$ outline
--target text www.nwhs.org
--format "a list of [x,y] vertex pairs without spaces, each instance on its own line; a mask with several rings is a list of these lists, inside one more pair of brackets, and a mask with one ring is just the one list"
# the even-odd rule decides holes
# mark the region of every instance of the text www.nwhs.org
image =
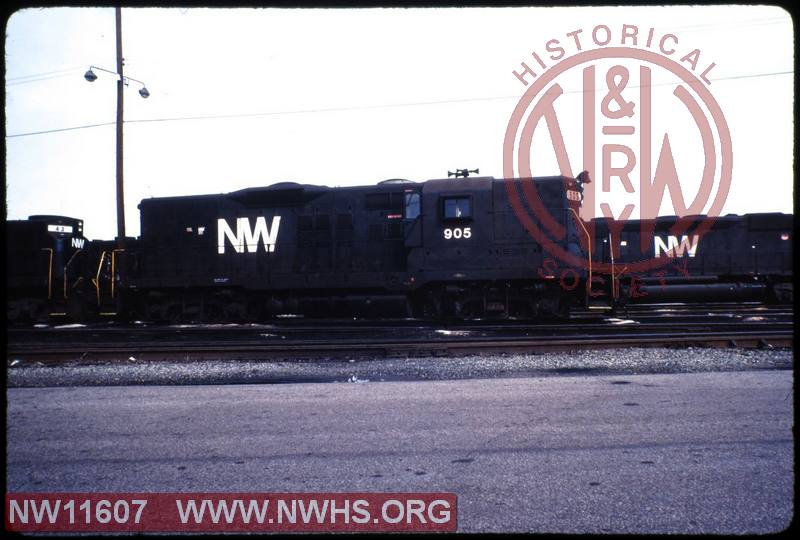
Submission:
[[73,493],[6,494],[6,530],[11,531],[315,531],[455,531],[457,527],[457,496],[451,493],[282,493],[278,494],[182,493],[131,493],[125,494]]

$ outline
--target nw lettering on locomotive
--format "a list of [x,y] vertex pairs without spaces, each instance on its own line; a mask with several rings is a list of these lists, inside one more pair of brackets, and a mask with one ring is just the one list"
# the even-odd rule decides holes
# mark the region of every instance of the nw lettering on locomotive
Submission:
[[688,235],[683,235],[679,241],[677,237],[673,235],[668,235],[666,244],[660,236],[654,236],[654,241],[655,257],[661,257],[662,253],[668,257],[684,257],[684,252],[690,257],[695,257],[699,242],[699,235],[693,235],[690,240]]
[[267,226],[265,217],[259,216],[256,220],[254,229],[250,225],[250,219],[246,217],[236,218],[236,234],[223,217],[218,219],[218,254],[224,254],[226,237],[237,253],[244,253],[246,248],[248,253],[256,253],[260,241],[264,245],[265,252],[274,252],[276,245],[281,216],[274,216],[270,227]]

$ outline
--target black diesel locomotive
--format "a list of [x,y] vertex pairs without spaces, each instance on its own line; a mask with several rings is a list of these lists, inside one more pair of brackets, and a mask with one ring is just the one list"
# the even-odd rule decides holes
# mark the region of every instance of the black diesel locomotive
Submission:
[[[714,299],[791,299],[791,215],[763,214],[718,218],[713,229],[695,238],[691,226],[684,235],[674,232],[675,218],[619,223],[601,219],[584,222],[578,218],[585,174],[573,178],[560,176],[529,179],[462,178],[425,181],[388,180],[373,186],[332,188],[288,182],[226,194],[146,199],[140,203],[141,237],[127,240],[124,253],[110,241],[90,242],[83,239],[79,220],[46,215],[8,224],[9,320],[39,319],[55,311],[79,319],[106,312],[147,321],[258,321],[281,315],[452,318],[566,316],[573,307],[592,305],[611,307],[627,301]],[[645,272],[632,272],[635,261],[663,257],[669,263]],[[534,191],[540,207],[520,206],[510,202],[524,190]],[[543,241],[531,232],[559,227],[559,237]],[[569,254],[579,265],[551,255],[554,250]],[[35,238],[11,234],[26,227],[35,232]]]
[[[141,202],[141,238],[133,256],[129,286],[136,291],[133,310],[149,319],[174,320],[181,317],[232,320],[252,320],[283,314],[448,317],[566,313],[571,304],[580,304],[579,294],[566,294],[555,284],[532,278],[544,255],[516,218],[508,202],[506,181],[483,176],[415,182],[391,179],[375,186],[334,188],[286,183],[221,195],[149,199]],[[562,242],[566,249],[581,250],[566,193],[579,185],[573,178],[555,177],[535,179],[543,199],[569,231]]]
[[[6,221],[7,316],[10,321],[21,320],[46,320],[53,310],[62,310],[72,318],[79,319],[83,316],[82,311],[87,304],[86,293],[91,284],[89,268],[91,264],[89,253],[92,244],[83,236],[83,224],[82,220],[61,216],[37,215],[26,220]],[[111,279],[107,272],[102,278]]]
[[[648,220],[629,220],[623,223],[606,219],[593,219],[595,259],[614,269],[605,277],[618,276],[611,289],[617,303],[638,302],[654,303],[698,301],[755,301],[792,302],[792,246],[793,216],[780,213],[716,216],[707,232],[698,233],[707,216],[666,216]],[[637,270],[643,261],[664,261],[645,270]]]

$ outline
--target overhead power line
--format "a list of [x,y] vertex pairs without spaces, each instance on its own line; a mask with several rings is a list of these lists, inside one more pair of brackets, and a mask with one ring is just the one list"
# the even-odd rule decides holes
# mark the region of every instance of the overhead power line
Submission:
[[23,133],[10,135],[6,135],[6,138],[20,137],[32,135],[46,134],[51,133],[75,130],[84,129],[103,126],[110,125],[115,125],[117,122],[105,122],[107,123],[102,123],[85,125],[63,128],[32,132]]
[[34,82],[69,76],[73,73],[81,70],[81,67],[74,67],[60,70],[55,70],[34,74],[6,78],[6,86],[9,86]]
[[[493,96],[469,98],[389,104],[355,106],[292,110],[288,111],[273,111],[254,113],[248,113],[213,115],[206,115],[142,119],[126,120],[125,123],[146,123],[203,120],[245,118],[280,115],[322,113],[329,112],[342,112],[358,110],[365,110],[434,105],[510,99],[520,99],[520,94],[507,96]],[[103,123],[77,126],[64,128],[6,135],[6,138],[22,137],[66,131],[84,129],[114,124],[114,122]],[[714,78],[712,82],[728,80],[734,80],[781,75],[794,74],[793,70],[785,71]],[[670,82],[668,83],[655,83],[650,86],[662,86],[675,84]],[[582,93],[583,90],[564,91],[565,94]],[[632,89],[639,86],[631,85]]]

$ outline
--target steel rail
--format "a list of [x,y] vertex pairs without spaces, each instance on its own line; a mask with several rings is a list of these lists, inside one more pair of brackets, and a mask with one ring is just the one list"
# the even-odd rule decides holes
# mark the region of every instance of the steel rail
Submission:
[[29,360],[54,361],[77,360],[181,360],[194,360],[204,358],[297,358],[313,356],[339,357],[344,356],[391,356],[452,355],[470,353],[510,353],[574,350],[617,347],[691,346],[714,347],[792,347],[794,333],[790,330],[760,330],[751,331],[656,333],[639,333],[632,335],[587,334],[579,336],[529,336],[503,339],[469,338],[430,340],[408,340],[386,339],[362,340],[315,340],[287,343],[241,342],[149,343],[127,344],[112,343],[78,344],[15,344],[9,347],[6,357]]
[[482,332],[507,333],[534,332],[566,335],[591,332],[602,333],[637,332],[712,330],[739,330],[764,328],[792,330],[793,320],[780,320],[763,318],[765,320],[673,320],[640,322],[632,320],[618,320],[609,322],[586,324],[527,324],[523,323],[480,325],[419,325],[397,326],[393,324],[362,326],[358,325],[319,325],[291,326],[266,325],[254,327],[246,325],[221,327],[204,325],[128,327],[104,327],[8,329],[8,343],[14,343],[79,340],[86,343],[98,338],[114,339],[119,338],[130,340],[177,338],[190,339],[196,336],[217,336],[224,340],[252,334],[254,336],[269,332],[288,335],[296,334],[302,336],[328,334],[389,333],[393,334],[426,332],[443,334],[465,332],[476,334]]

